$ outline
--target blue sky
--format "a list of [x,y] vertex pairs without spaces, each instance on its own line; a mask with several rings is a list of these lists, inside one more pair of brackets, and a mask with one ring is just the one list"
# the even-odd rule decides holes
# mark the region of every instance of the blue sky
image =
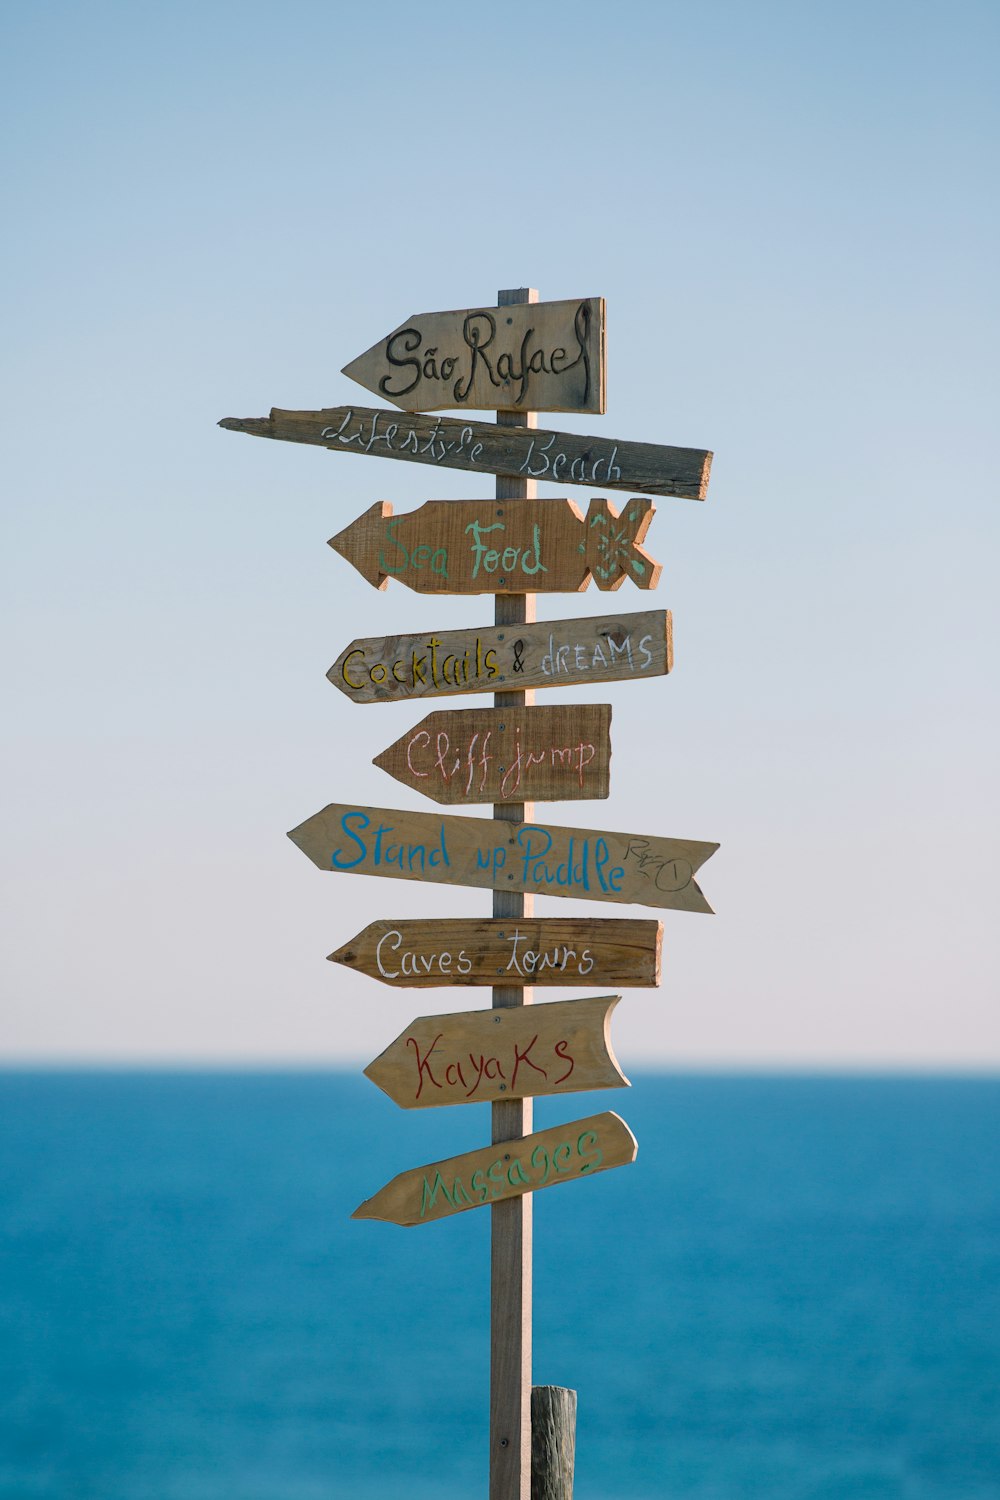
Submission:
[[[56,5],[7,12],[3,20],[5,538],[5,969],[0,1058],[367,1061],[407,1020],[448,997],[387,991],[326,965],[323,956],[375,917],[484,915],[484,894],[318,875],[283,833],[331,800],[418,807],[369,761],[432,705],[351,708],[322,675],[352,636],[474,624],[492,617],[492,601],[374,593],[324,543],[378,498],[403,508],[486,493],[482,480],[219,432],[219,417],[368,400],[339,370],[411,312],[490,303],[499,287],[533,284],[544,298],[603,295],[609,307],[607,416],[550,420],[564,429],[715,450],[708,502],[660,501],[646,544],[665,569],[656,602],[673,609],[678,667],[665,683],[576,694],[615,704],[613,789],[607,804],[553,805],[550,820],[721,841],[702,881],[718,915],[667,914],[663,990],[628,993],[615,1018],[623,1065],[991,1066],[1000,1062],[996,993],[996,269],[997,10],[989,5],[451,5],[416,6]],[[594,591],[541,604],[543,618],[602,612]],[[546,901],[540,915],[627,915],[629,910]]]

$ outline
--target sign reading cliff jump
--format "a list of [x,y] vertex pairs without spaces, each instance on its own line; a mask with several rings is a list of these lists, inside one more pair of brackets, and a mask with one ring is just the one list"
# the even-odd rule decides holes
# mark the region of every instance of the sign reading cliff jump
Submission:
[[605,409],[605,304],[602,298],[416,314],[343,368],[343,373],[405,411],[419,412],[455,408],[507,411],[533,410],[603,413]]
[[510,504],[494,501],[428,501],[415,512],[394,517],[390,502],[377,502],[328,543],[351,563],[369,583],[382,590],[390,577],[421,593],[466,594],[583,591],[593,576],[599,590],[616,590],[628,577],[641,589],[655,588],[662,570],[640,546],[653,515],[651,500],[634,498],[618,513],[606,499],[594,498],[585,518],[572,500],[527,500]]
[[267,418],[224,418],[218,425],[224,429],[272,439],[325,447],[330,451],[380,457],[477,473],[653,495],[705,500],[713,454],[707,450],[612,439],[524,427],[501,426],[414,414],[403,417],[397,411],[337,406],[311,412],[272,408]]
[[600,799],[609,796],[611,706],[586,704],[504,709],[443,710],[430,714],[372,761],[402,783],[443,804],[461,804]]
[[621,996],[608,996],[541,1005],[420,1017],[414,1020],[364,1071],[366,1076],[403,1108],[419,1108],[629,1086],[613,1054],[609,1038],[610,1016]]
[[330,682],[357,703],[382,702],[485,692],[637,680],[665,675],[673,668],[672,627],[670,611],[653,611],[612,616],[550,621],[519,625],[353,640],[326,674]]
[[288,836],[321,870],[398,879],[622,903],[636,903],[656,908],[712,912],[693,876],[719,846],[715,843],[560,827],[545,824],[331,804],[289,832]]

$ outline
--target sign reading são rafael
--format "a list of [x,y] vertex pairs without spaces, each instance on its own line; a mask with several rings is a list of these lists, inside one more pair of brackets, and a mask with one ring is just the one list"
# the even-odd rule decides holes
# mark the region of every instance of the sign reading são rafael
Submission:
[[[607,323],[601,297],[539,303],[534,293],[501,293],[497,306],[413,315],[344,367],[344,373],[393,405],[392,411],[346,406],[221,421],[225,429],[352,453],[497,476],[496,499],[432,500],[404,516],[377,499],[329,542],[376,589],[394,579],[418,593],[496,595],[496,621],[464,629],[354,639],[326,674],[342,694],[360,704],[494,692],[494,705],[432,712],[373,758],[393,779],[456,812],[418,813],[336,801],[293,828],[288,837],[323,871],[493,890],[492,919],[375,920],[328,956],[333,962],[393,988],[493,986],[493,1009],[418,1016],[364,1072],[405,1110],[490,1101],[494,1144],[401,1172],[355,1210],[354,1216],[416,1226],[489,1204],[494,1213],[490,1500],[522,1500],[527,1493],[529,1357],[522,1333],[532,1270],[522,1240],[531,1194],[545,1187],[582,1180],[635,1160],[637,1142],[623,1119],[610,1111],[532,1134],[531,1098],[629,1085],[610,1047],[610,1020],[618,994],[531,1005],[533,985],[652,986],[659,984],[663,926],[656,920],[533,917],[533,894],[695,912],[712,910],[694,877],[718,846],[713,842],[554,824],[531,813],[531,802],[606,799],[611,785],[611,706],[604,704],[533,706],[533,689],[660,679],[673,667],[670,611],[645,611],[535,623],[532,598],[536,594],[657,587],[662,569],[642,546],[655,512],[650,495],[705,499],[710,451],[538,430],[534,412],[605,412]],[[585,508],[566,498],[536,499],[535,479],[627,493],[617,504],[594,494]],[[493,819],[459,815],[478,802],[494,804]],[[479,408],[499,413],[495,427],[465,416]],[[426,415],[443,409],[462,410],[459,420]]]

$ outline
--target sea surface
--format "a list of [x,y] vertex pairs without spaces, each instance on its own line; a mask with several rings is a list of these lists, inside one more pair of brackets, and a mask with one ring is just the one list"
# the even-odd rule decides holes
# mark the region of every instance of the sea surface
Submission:
[[[346,1073],[11,1072],[0,1074],[0,1497],[12,1500],[485,1500],[488,1387],[489,1212],[485,1208],[413,1229],[349,1220],[352,1209],[398,1171],[487,1142],[487,1106],[402,1113],[360,1076]],[[988,1079],[636,1075],[633,1089],[536,1102],[536,1129],[614,1107],[640,1140],[636,1165],[535,1194],[535,1381],[579,1390],[576,1500],[999,1500],[1000,1476],[1000,1081]]]

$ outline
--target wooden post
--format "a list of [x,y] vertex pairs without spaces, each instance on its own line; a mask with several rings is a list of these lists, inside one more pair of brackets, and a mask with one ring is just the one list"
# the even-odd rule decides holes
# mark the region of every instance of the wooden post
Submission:
[[[491,1206],[491,1363],[489,1500],[531,1500],[532,1194]],[[530,1133],[532,1129],[532,1099],[496,1102],[492,1106],[492,1141],[498,1144]],[[515,628],[535,620],[535,602],[533,594],[497,596],[494,619],[497,626]],[[515,919],[533,915],[532,896],[497,890],[493,896],[493,918]],[[536,481],[497,476],[496,500],[513,502],[536,497]],[[493,1008],[530,1004],[534,996],[530,988],[499,986],[492,989]],[[533,701],[534,692],[510,690],[495,693],[496,708],[518,708]],[[521,823],[532,816],[531,804],[495,804],[494,816]],[[538,290],[524,288],[498,292],[498,307],[538,301]],[[503,426],[536,426],[536,413],[497,413],[497,424]]]
[[533,1387],[531,1396],[532,1448],[532,1473],[531,1500],[572,1500],[575,1464],[575,1442],[577,1395],[575,1390],[554,1386]]

